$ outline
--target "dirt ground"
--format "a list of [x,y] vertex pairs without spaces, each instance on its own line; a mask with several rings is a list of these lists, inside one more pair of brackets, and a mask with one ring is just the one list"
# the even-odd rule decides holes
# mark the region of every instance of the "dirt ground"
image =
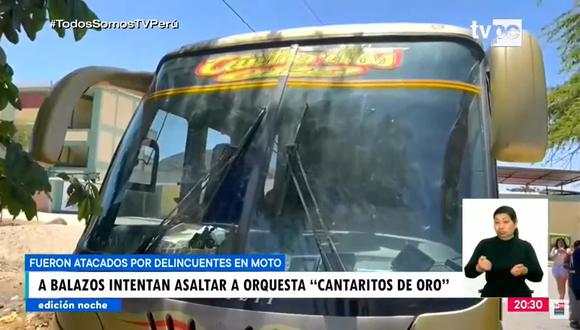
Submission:
[[[4,212],[0,225],[0,329],[47,329],[52,315],[44,313],[25,313],[24,306],[24,271],[24,254],[61,253],[72,253],[84,228],[83,224],[78,222],[75,215],[39,214],[39,220],[28,221],[24,220],[14,220]],[[50,221],[60,218],[52,223]]]

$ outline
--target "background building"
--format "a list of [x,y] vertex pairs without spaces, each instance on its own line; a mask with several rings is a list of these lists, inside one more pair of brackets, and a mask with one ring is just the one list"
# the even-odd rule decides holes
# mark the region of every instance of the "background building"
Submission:
[[580,182],[580,171],[574,170],[535,168],[498,167],[498,183],[505,185],[515,185],[522,189],[514,189],[510,192],[499,193],[501,198],[544,198],[549,200],[549,236],[548,238],[550,247],[560,237],[565,238],[569,244],[576,240],[580,240],[580,192],[566,187],[571,187],[576,183]]
[[[96,178],[98,182],[103,179],[116,148],[138,104],[140,97],[125,90],[103,85],[98,85],[88,90],[77,105],[73,112],[58,163],[48,169],[52,188],[52,203],[47,196],[41,195],[36,197],[37,205],[40,211],[51,211],[56,212],[65,210],[67,183],[55,176],[61,172],[81,176],[86,174]],[[23,110],[19,111],[10,106],[0,112],[0,120],[13,121],[18,131],[15,138],[28,150],[33,126],[40,106],[52,88],[49,84],[42,86],[19,86]]]

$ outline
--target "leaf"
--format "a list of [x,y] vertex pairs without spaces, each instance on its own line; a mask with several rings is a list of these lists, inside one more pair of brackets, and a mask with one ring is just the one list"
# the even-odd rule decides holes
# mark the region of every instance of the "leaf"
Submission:
[[86,217],[84,218],[87,219],[92,213],[92,211],[94,207],[94,199],[89,196],[88,195],[86,199],[85,199],[87,203]]
[[4,81],[12,81],[13,74],[14,74],[13,70],[10,65],[6,64],[4,67],[3,74],[5,75],[3,76],[6,80]]
[[7,64],[5,64],[2,68],[0,65],[0,81],[5,82],[10,82],[12,81],[13,71],[11,67]]
[[85,28],[82,29],[78,28],[73,30],[73,33],[75,41],[79,41],[80,40],[86,35],[87,29]]
[[34,195],[36,192],[41,191],[50,192],[51,188],[47,173],[42,167],[32,160],[28,154],[24,152],[21,145],[17,143],[11,143],[6,147],[5,168],[5,175],[8,180],[14,184],[16,184],[30,195]]
[[34,0],[19,0],[19,2],[20,6],[26,10],[27,9],[32,5]]
[[82,190],[82,185],[79,180],[75,177],[70,177],[69,183],[70,182],[71,184],[73,189],[77,188],[81,188]]
[[13,122],[11,121],[0,121],[0,139],[4,139],[9,140],[14,136],[16,132],[16,128]]
[[0,48],[0,66],[3,67],[6,63],[6,59],[7,61],[6,55],[3,49],[2,48],[1,46]]
[[79,220],[86,219],[88,218],[89,212],[89,203],[87,198],[80,203],[78,210],[78,218]]
[[42,30],[46,21],[47,21],[47,11],[45,7],[44,6],[40,6],[35,8],[32,10],[32,20],[35,26],[37,32]]
[[4,22],[2,26],[4,34],[9,41],[14,44],[17,44],[19,40],[18,34],[17,34],[16,30],[12,24],[12,12],[9,12],[6,16]]
[[11,9],[11,4],[7,3],[0,3],[0,13],[3,13]]
[[103,209],[101,205],[101,199],[97,200],[96,205],[92,212],[92,215],[97,216],[102,216],[103,212]]
[[36,23],[33,20],[33,15],[32,13],[28,13],[23,17],[22,21],[22,25],[28,37],[31,41],[34,41],[36,37],[36,33],[38,32]]
[[12,191],[14,190],[11,184],[8,180],[0,178],[0,200],[3,205],[8,208],[9,213],[15,218],[20,212],[22,208],[19,202],[15,197],[16,194]]
[[[71,19],[76,20],[82,21],[86,21],[85,17],[87,13],[86,11],[87,7],[85,3],[81,1],[75,0],[71,0],[70,5]],[[73,30],[74,37],[75,41],[81,40],[87,32],[87,28],[78,28]]]
[[78,188],[72,190],[74,191],[70,195],[69,193],[69,198],[66,205],[68,207],[75,205],[81,202],[87,198],[87,194],[81,189],[83,188],[76,187]]
[[566,73],[577,73],[579,64],[578,59],[579,30],[578,26],[580,26],[580,14],[577,10],[577,5],[578,1],[574,1],[576,4],[575,8],[570,9],[559,16],[550,24],[542,28],[542,32],[549,42],[554,42],[558,44],[557,49],[560,54],[560,58],[562,65],[561,72]]
[[6,89],[0,89],[0,111],[4,110],[7,106],[9,102],[8,101],[8,94]]
[[[48,6],[49,18],[52,22],[52,20],[70,20],[69,8],[64,0],[48,0]],[[57,33],[59,37],[63,38],[65,35],[65,29],[54,26],[53,28]]]
[[92,192],[92,196],[95,198],[98,198],[99,194],[99,190],[97,186],[90,182],[89,181],[89,186]]
[[22,197],[23,210],[25,213],[26,217],[29,221],[33,219],[37,214],[37,211],[36,204],[33,198],[29,195],[24,194],[20,196]]
[[[85,4],[86,10],[85,16],[84,18],[88,21],[97,20],[99,19],[97,15]],[[82,1],[83,3],[85,2],[83,1]],[[100,29],[101,28],[97,29],[100,30]]]
[[17,219],[16,218],[20,213],[22,209],[22,208],[19,202],[15,200],[12,200],[12,202],[8,202],[7,205],[8,210],[9,212],[13,217],[13,219]]
[[19,42],[19,38],[18,35],[15,30],[9,29],[5,30],[4,31],[6,37],[11,43],[16,44]]
[[67,195],[69,195],[69,196],[73,194],[74,194],[75,190],[75,189],[74,185],[70,184],[67,189]]
[[8,82],[7,84],[8,86],[8,90],[7,88],[8,94],[8,99],[12,106],[20,110],[22,109],[22,106],[18,88],[12,82]]
[[66,173],[62,172],[60,174],[59,172],[56,176],[66,181],[70,180],[70,176]]
[[48,178],[47,174],[43,168],[28,158],[23,163],[23,176],[21,180],[21,184],[28,193],[32,195],[39,191],[45,191],[50,192],[51,188]]
[[60,38],[64,38],[65,34],[65,32],[64,28],[59,27],[56,26],[52,28],[57,32],[57,34]]
[[18,6],[12,8],[11,15],[11,21],[12,29],[16,31],[21,32],[20,28],[21,24],[22,14],[22,7]]
[[75,177],[70,177],[71,184],[67,190],[70,199],[67,202],[67,207],[78,205],[78,219],[81,220],[85,219],[88,222],[91,216],[97,216],[102,214],[102,198],[99,193],[98,187],[90,181],[88,179],[84,184],[74,178]]
[[83,184],[73,177],[69,177],[69,182],[70,184],[67,190],[67,195],[68,193],[69,198],[67,202],[67,207],[69,207],[78,204],[88,197],[88,193],[85,190]]
[[71,17],[70,12],[69,8],[71,8],[67,5],[67,1],[59,0],[48,0],[48,9],[50,20],[54,20],[59,19],[67,20]]
[[[580,73],[576,73],[572,78],[561,85],[550,89],[548,94],[549,116],[549,146],[552,150],[552,156],[548,158],[548,162],[560,162],[567,158],[571,159],[580,152]],[[556,152],[558,159],[556,159]]]
[[[84,1],[80,0],[73,0],[71,3],[71,7],[72,19],[77,19],[81,21],[87,21],[85,22],[92,21],[98,19],[95,13],[88,7]],[[88,29],[75,29],[74,32],[75,41],[80,41],[85,35]],[[94,30],[100,30],[99,28]]]

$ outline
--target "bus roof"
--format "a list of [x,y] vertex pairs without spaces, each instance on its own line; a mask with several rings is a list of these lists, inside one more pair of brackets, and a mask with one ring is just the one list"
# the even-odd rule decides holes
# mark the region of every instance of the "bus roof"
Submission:
[[335,25],[327,26],[319,26],[288,29],[277,31],[266,31],[236,35],[200,42],[182,47],[179,49],[168,54],[166,57],[170,57],[183,53],[236,46],[262,44],[278,41],[307,40],[311,40],[331,38],[365,37],[390,36],[449,36],[462,37],[480,43],[472,37],[471,31],[465,28],[450,25],[425,23],[379,23],[377,24]]

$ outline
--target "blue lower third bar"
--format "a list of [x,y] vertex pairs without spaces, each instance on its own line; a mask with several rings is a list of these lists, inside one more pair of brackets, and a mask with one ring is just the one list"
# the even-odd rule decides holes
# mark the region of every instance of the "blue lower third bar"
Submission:
[[75,299],[49,298],[51,299],[26,299],[26,312],[121,312],[121,299],[103,299],[99,298]]

